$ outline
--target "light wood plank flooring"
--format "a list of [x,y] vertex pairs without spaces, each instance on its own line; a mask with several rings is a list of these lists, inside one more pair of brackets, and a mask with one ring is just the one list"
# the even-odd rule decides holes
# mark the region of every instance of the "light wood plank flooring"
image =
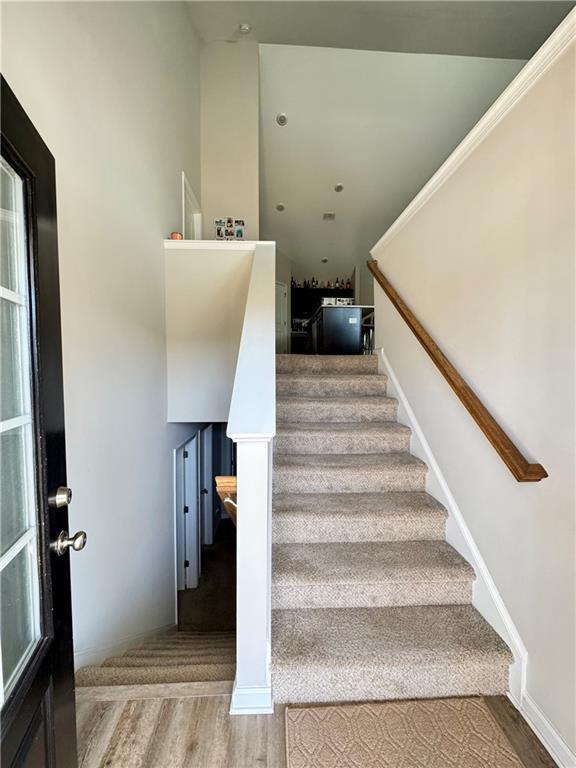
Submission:
[[229,716],[230,695],[179,699],[147,699],[128,701],[78,702],[77,714],[80,768],[285,768],[284,707],[277,706],[274,716]]
[[[80,697],[77,703],[77,714],[80,768],[286,768],[284,722],[284,706],[277,706],[273,716],[229,716],[230,695],[190,696],[186,698],[143,698],[131,700],[90,701]],[[527,768],[554,768],[554,764],[520,715],[505,697],[486,699],[506,735]]]

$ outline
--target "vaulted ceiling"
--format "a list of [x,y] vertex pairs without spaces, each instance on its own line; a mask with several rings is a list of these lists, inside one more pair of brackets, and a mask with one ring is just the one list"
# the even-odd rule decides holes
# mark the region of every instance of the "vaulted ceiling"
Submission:
[[[191,2],[190,9],[194,23],[204,41],[260,42],[261,151],[260,156],[261,238],[277,240],[279,247],[293,262],[294,272],[298,277],[346,278],[374,244],[568,12],[574,2],[473,2],[410,2],[329,2],[242,1],[234,2]],[[286,125],[279,125],[276,118],[281,112],[287,117]],[[241,24],[249,25],[248,33],[240,33]]]
[[[195,26],[205,41],[248,40],[261,43],[326,47],[519,59],[528,59],[576,3],[562,0],[450,0],[438,2],[433,0],[382,2],[371,0],[332,2],[328,0],[291,2],[284,0],[267,0],[256,2],[210,0],[190,3]],[[239,33],[240,24],[249,24],[252,30],[246,35]]]

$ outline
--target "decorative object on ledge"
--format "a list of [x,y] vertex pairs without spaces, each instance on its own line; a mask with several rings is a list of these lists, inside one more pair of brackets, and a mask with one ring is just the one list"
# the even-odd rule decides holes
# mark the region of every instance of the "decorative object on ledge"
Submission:
[[215,239],[220,240],[243,240],[246,226],[245,219],[232,217],[214,218]]
[[183,236],[181,232],[174,231],[170,233],[170,239],[173,240],[183,240]]
[[549,475],[541,464],[529,462],[494,418],[412,312],[380,269],[376,260],[369,259],[367,263],[369,270],[434,363],[518,482],[538,482]]

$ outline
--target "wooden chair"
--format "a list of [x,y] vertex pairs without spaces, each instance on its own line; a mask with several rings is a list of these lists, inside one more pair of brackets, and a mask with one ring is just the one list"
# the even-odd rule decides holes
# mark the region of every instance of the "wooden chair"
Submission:
[[235,526],[237,523],[237,506],[236,502],[237,494],[237,487],[236,476],[216,476],[215,478],[216,488],[218,495]]

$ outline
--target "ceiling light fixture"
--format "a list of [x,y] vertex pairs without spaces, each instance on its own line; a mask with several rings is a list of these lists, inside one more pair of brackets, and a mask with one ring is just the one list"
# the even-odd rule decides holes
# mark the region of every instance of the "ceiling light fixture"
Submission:
[[285,209],[285,205],[282,203],[278,203],[276,206],[276,210],[280,212],[284,211]]
[[239,33],[245,35],[249,34],[252,30],[252,28],[251,24],[247,23],[241,23],[238,28]]
[[341,183],[337,183],[334,188],[335,192],[339,192],[343,191],[344,187],[345,186]]
[[282,126],[282,127],[286,125],[288,121],[288,119],[285,113],[278,113],[276,117],[276,121],[278,125]]

